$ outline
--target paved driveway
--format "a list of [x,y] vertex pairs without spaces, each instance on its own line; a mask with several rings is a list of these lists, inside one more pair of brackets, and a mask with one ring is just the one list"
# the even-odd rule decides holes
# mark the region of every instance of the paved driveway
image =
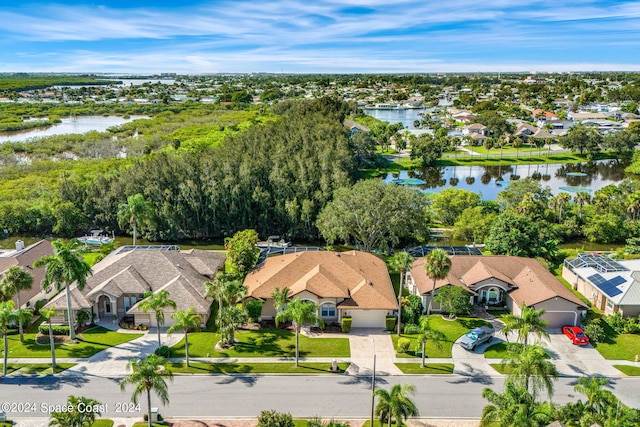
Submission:
[[390,333],[384,331],[380,329],[358,328],[353,328],[349,334],[351,357],[351,364],[348,369],[346,374],[353,375],[371,375],[373,368],[374,341],[375,339],[376,371],[376,375],[400,375],[403,373],[394,365],[395,352]]

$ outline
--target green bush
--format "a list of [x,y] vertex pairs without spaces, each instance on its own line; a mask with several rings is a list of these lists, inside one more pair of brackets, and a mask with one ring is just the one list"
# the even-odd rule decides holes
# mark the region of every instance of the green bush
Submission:
[[295,427],[291,414],[287,413],[282,413],[272,410],[267,411],[262,411],[258,418],[257,427]]
[[169,358],[171,354],[171,350],[168,346],[164,345],[162,345],[162,346],[155,350],[155,354],[162,357],[167,358]]
[[402,353],[402,354],[406,353],[409,349],[412,341],[406,338],[400,338],[399,340],[398,338],[397,349],[398,353]]
[[418,325],[412,324],[408,324],[404,326],[404,333],[407,334],[416,334],[420,332],[420,329]]
[[589,337],[590,341],[596,343],[603,341],[606,337],[605,331],[601,325],[599,318],[590,322],[584,329],[585,334]]
[[246,303],[246,307],[247,313],[249,317],[252,322],[258,322],[261,315],[262,309],[262,302],[255,300],[253,300]]
[[341,329],[343,333],[349,333],[351,329],[352,319],[351,317],[344,317],[342,318]]
[[48,299],[44,298],[37,301],[36,302],[34,308],[36,314],[39,314],[39,310],[48,302]]
[[[70,331],[70,329],[68,325],[59,325],[53,324],[55,325],[52,325],[53,334],[56,335],[69,335]],[[49,327],[47,323],[44,323],[38,326],[39,333],[47,335],[49,334]]]
[[396,318],[394,317],[386,317],[386,329],[387,331],[391,331],[394,330],[396,323]]

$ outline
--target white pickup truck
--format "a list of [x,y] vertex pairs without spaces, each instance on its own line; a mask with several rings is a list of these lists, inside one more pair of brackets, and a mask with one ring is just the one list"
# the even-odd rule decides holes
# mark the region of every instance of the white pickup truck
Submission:
[[464,348],[468,350],[474,350],[479,345],[486,342],[490,342],[492,339],[494,334],[494,330],[490,328],[474,328],[468,332],[460,338],[459,344]]

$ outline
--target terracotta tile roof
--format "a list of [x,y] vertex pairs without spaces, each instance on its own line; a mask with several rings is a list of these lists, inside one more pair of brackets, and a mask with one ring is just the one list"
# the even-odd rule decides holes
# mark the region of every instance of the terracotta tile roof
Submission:
[[[518,304],[525,303],[530,306],[557,297],[562,298],[578,305],[585,304],[569,290],[554,276],[536,260],[522,257],[502,256],[474,256],[461,255],[451,256],[452,266],[447,278],[437,281],[436,289],[449,284],[463,287],[468,290],[474,289],[474,285],[493,277],[506,283],[512,288],[509,293],[512,299]],[[431,291],[433,280],[427,276],[424,266],[424,258],[417,258],[410,271],[420,293],[424,294]]]
[[354,251],[340,253],[325,251],[304,252],[271,257],[247,276],[244,283],[248,290],[247,296],[260,299],[271,298],[271,294],[276,287],[281,288],[290,287],[292,296],[306,290],[322,298],[347,298],[341,305],[358,309],[383,309],[392,310],[397,308],[396,299],[386,266],[383,260],[369,253]]
[[[11,266],[18,265],[22,267],[33,276],[33,284],[31,290],[24,290],[20,292],[20,299],[22,304],[33,298],[41,292],[41,283],[45,274],[45,267],[33,268],[33,263],[44,256],[48,256],[53,255],[53,248],[51,244],[48,240],[42,240],[27,247],[23,250],[17,252],[7,257],[0,257],[0,274],[10,268]],[[15,296],[13,301],[16,302]]]
[[[206,292],[204,283],[212,279],[215,273],[223,267],[226,255],[220,252],[199,250],[179,251],[132,250],[120,253],[114,253],[94,266],[93,275],[87,278],[87,284],[81,292],[73,285],[73,294],[79,308],[90,308],[96,298],[104,292],[117,298],[124,293],[139,294],[149,290],[156,292],[165,288],[169,290],[171,298],[176,301],[178,310],[183,310],[192,306],[197,308],[201,314],[207,314],[211,300],[205,297]],[[63,292],[52,299],[48,305],[63,309],[67,306]]]

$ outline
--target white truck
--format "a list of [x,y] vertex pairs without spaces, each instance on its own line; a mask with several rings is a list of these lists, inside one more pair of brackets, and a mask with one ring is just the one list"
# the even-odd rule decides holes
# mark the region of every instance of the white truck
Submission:
[[491,328],[474,328],[468,332],[460,338],[459,344],[465,349],[473,351],[477,346],[486,342],[490,342],[493,338],[494,334],[494,330]]

